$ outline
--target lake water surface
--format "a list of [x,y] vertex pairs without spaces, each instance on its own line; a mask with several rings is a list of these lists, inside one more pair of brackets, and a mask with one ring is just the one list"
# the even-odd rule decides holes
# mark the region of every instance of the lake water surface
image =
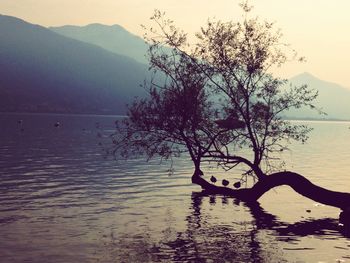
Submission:
[[[318,204],[295,193],[288,187],[280,187],[261,197],[260,206],[249,207],[235,199],[218,196],[202,196],[199,187],[190,183],[192,172],[191,162],[184,157],[174,161],[175,173],[169,176],[169,163],[161,163],[157,160],[148,163],[142,160],[116,160],[104,155],[103,149],[109,145],[107,136],[113,131],[115,116],[86,116],[11,114],[0,114],[0,262],[350,262],[350,239],[338,224],[339,209]],[[350,191],[350,123],[340,122],[307,122],[314,130],[307,145],[294,144],[291,151],[284,153],[283,158],[286,163],[286,168],[300,173],[318,185],[340,191]],[[220,174],[209,166],[205,177],[214,174],[219,178],[234,180],[239,174]]]

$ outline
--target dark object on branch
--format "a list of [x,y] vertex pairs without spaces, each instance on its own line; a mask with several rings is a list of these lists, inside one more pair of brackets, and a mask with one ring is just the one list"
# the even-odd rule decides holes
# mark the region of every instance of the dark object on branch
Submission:
[[231,118],[233,117],[225,119],[220,120],[216,120],[215,122],[218,126],[219,128],[232,130],[235,129],[244,129],[246,126],[245,122],[240,120],[236,118]]
[[212,183],[216,183],[217,181],[217,180],[213,175],[212,177],[211,175],[210,180]]
[[241,187],[241,183],[239,182],[237,182],[232,185],[236,188],[240,188]]
[[[197,176],[194,174],[192,178],[192,182],[201,186],[205,190],[213,194],[218,194],[235,197],[243,201],[250,202],[256,202],[260,197],[273,188],[284,185],[290,186],[295,191],[301,195],[316,202],[339,208],[346,212],[342,215],[344,216],[350,213],[345,211],[350,210],[350,193],[332,191],[316,185],[312,183],[302,175],[289,171],[277,172],[269,175],[260,180],[251,188],[245,188],[236,190],[229,188],[217,186],[209,183],[202,178]],[[350,219],[350,216],[346,217]]]
[[229,185],[229,181],[224,179],[222,181],[222,185],[226,187],[227,186]]

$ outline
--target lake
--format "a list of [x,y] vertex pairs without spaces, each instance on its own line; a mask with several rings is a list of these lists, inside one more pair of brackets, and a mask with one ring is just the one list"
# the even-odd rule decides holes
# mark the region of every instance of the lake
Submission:
[[[115,160],[103,152],[110,144],[108,135],[113,132],[114,122],[118,117],[108,116],[23,114],[0,114],[0,262],[15,262],[350,262],[350,238],[338,224],[339,209],[318,204],[297,194],[287,187],[279,187],[263,196],[259,205],[249,207],[233,198],[201,195],[199,186],[191,185],[192,165],[185,156],[174,161],[174,174],[169,173],[169,163],[154,160],[149,163],[139,159]],[[305,122],[314,128],[309,140],[305,145],[295,144],[283,156],[287,169],[300,173],[318,185],[338,191],[350,191],[350,122],[318,122]],[[230,177],[232,181],[240,174],[226,174],[208,166],[205,177],[214,174],[219,178]]]

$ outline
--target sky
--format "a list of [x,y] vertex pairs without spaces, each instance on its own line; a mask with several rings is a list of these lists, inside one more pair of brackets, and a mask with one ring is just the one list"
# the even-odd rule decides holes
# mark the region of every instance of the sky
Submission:
[[[344,0],[296,0],[292,1],[282,0],[251,0],[250,4],[254,6],[252,14],[264,20],[275,22],[276,28],[280,28],[284,36],[283,41],[290,44],[301,55],[306,57],[306,63],[290,63],[276,72],[279,76],[288,78],[303,72],[308,72],[323,80],[337,83],[346,87],[350,88],[350,14],[350,0]],[[168,17],[173,20],[181,28],[190,34],[198,32],[201,26],[205,24],[208,18],[215,18],[227,21],[231,20],[236,21],[242,18],[239,6],[240,0],[114,0],[0,0],[0,14],[15,16],[28,22],[45,26],[82,25],[93,23],[100,23],[108,25],[119,24],[132,33],[142,36],[141,24],[150,25],[149,19],[155,9],[165,11]]]

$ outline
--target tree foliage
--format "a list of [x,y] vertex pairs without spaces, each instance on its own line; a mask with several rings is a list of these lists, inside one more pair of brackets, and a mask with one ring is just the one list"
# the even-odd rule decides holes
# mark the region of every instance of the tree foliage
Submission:
[[[318,94],[305,85],[297,86],[287,85],[287,80],[276,77],[271,73],[274,68],[280,67],[291,59],[297,59],[295,52],[282,42],[282,36],[272,23],[262,22],[257,18],[249,18],[250,8],[247,4],[243,4],[244,17],[242,22],[225,22],[218,20],[209,20],[196,36],[196,43],[190,44],[186,34],[174,26],[173,22],[165,18],[164,14],[157,10],[151,19],[157,27],[146,31],[145,38],[150,44],[149,52],[150,68],[155,75],[151,81],[145,82],[144,87],[150,92],[147,98],[137,100],[129,107],[128,117],[118,124],[114,137],[115,143],[115,152],[126,157],[135,154],[146,154],[149,159],[155,156],[167,158],[185,153],[190,155],[196,171],[200,171],[200,163],[208,161],[215,162],[228,169],[244,163],[247,167],[246,173],[261,179],[274,168],[271,161],[275,153],[286,150],[291,140],[305,142],[310,129],[304,125],[298,125],[283,118],[283,114],[293,108],[310,107],[314,109],[313,101]],[[236,149],[249,148],[253,154],[249,157],[238,155]]]

